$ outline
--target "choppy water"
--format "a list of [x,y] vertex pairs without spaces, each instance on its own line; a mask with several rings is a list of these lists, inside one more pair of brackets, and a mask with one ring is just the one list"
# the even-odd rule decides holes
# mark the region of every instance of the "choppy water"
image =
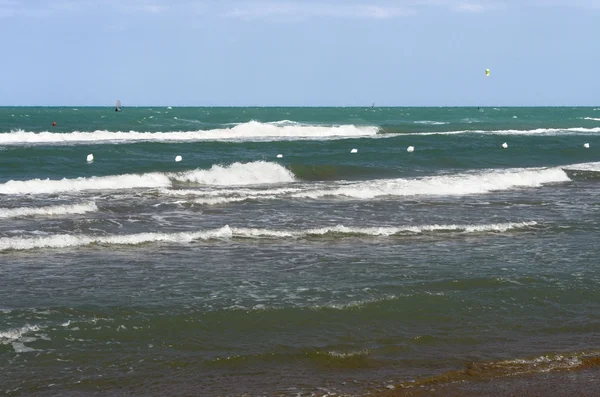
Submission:
[[0,368],[0,395],[74,395],[101,392],[116,394],[229,396],[359,394],[419,378],[438,375],[478,362],[481,376],[571,368],[600,353],[600,249],[596,241],[600,226],[600,108],[124,108],[123,113],[101,108],[0,108]]

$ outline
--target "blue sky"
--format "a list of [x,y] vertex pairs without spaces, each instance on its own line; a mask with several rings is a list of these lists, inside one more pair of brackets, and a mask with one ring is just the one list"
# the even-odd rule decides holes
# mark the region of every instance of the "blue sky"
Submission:
[[[377,106],[600,105],[600,85],[597,70],[600,65],[600,0],[351,0],[281,1],[120,0],[0,0],[0,34],[3,52],[0,79],[0,106],[26,105],[111,105],[119,98],[124,106],[152,105],[189,106],[365,106],[374,102]],[[492,71],[486,79],[485,67]]]

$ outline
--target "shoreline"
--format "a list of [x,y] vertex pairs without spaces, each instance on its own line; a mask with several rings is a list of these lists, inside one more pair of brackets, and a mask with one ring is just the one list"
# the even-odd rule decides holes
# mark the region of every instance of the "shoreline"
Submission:
[[450,397],[454,396],[467,397],[540,397],[544,396],[561,397],[589,397],[600,396],[600,357],[590,357],[581,360],[581,363],[570,368],[548,369],[542,369],[543,372],[511,373],[507,371],[503,373],[482,373],[479,365],[475,364],[467,366],[464,370],[445,373],[435,377],[425,378],[396,385],[394,389],[367,393],[363,396],[386,397]]

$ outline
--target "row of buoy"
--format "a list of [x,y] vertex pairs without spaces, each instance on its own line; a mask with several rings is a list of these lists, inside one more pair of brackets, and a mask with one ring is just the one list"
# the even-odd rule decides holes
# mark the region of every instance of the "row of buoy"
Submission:
[[[407,152],[413,152],[414,150],[414,146],[410,146],[407,148]],[[354,148],[350,151],[351,154],[358,153],[358,149]],[[281,154],[277,154],[276,158],[283,158],[283,155]]]
[[[95,156],[91,153],[87,155],[87,162],[89,163],[93,162]],[[182,156],[178,154],[175,158],[175,162],[181,162],[182,160]],[[407,148],[407,152],[414,152],[415,149],[414,146],[408,146]],[[505,141],[501,146],[503,149],[507,149],[508,145]],[[351,149],[350,153],[358,153],[358,149],[354,148],[352,149]],[[583,147],[585,148],[589,148],[590,147],[589,143],[584,143]],[[283,158],[283,154],[277,154],[276,157],[279,158]]]
[[[507,149],[508,147],[507,143],[505,142],[500,146],[504,149]],[[584,143],[583,146],[584,148],[588,148],[590,147],[589,143]]]
[[[91,153],[87,155],[86,160],[88,163],[92,163],[94,160],[94,155]],[[175,158],[175,162],[179,162],[182,161],[182,157],[181,155],[177,155]]]

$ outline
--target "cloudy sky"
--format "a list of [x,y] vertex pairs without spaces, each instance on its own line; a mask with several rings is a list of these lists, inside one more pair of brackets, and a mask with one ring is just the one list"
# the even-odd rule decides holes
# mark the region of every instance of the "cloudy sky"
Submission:
[[[187,0],[0,0],[0,41],[3,54],[0,78],[0,106],[24,105],[111,106],[119,98],[124,106],[144,105],[199,106],[362,106],[374,103],[379,106],[600,105],[600,22],[600,0],[315,0],[213,1]],[[485,77],[485,69],[490,68],[490,77]]]

